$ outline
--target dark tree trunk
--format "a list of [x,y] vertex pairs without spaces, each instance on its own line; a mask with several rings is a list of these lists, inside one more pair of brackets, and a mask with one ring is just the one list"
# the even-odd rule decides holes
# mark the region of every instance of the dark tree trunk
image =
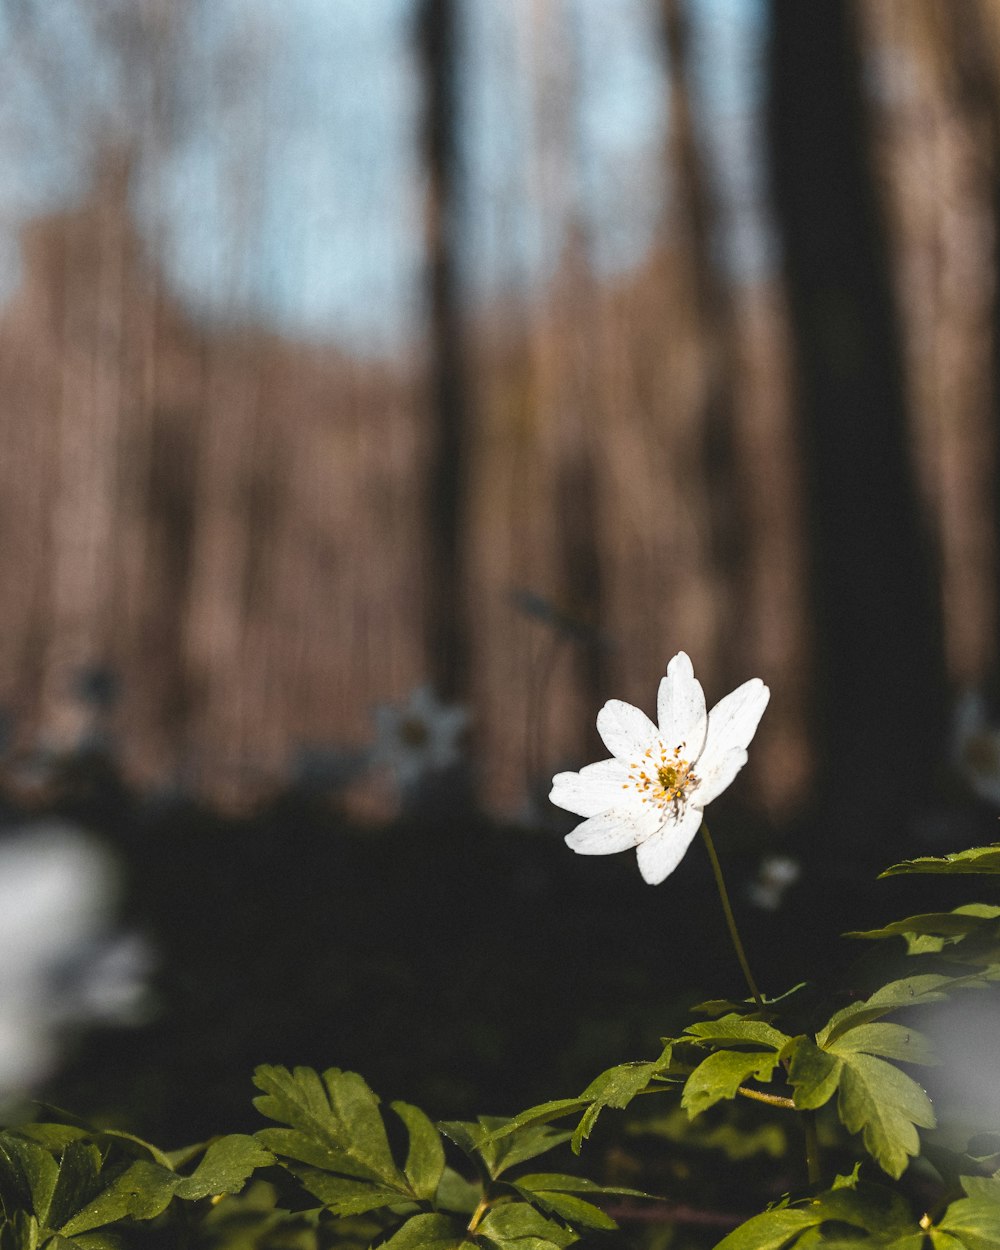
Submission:
[[418,11],[418,40],[425,78],[424,148],[428,178],[427,209],[428,280],[430,300],[430,361],[431,441],[428,454],[426,509],[428,552],[425,616],[430,673],[440,694],[453,700],[466,692],[468,631],[463,543],[468,432],[468,394],[462,375],[465,357],[457,258],[457,191],[456,182],[458,119],[455,46],[458,35],[458,7],[454,0],[423,0]]
[[[974,1],[958,9],[944,4],[940,10],[954,64],[956,102],[970,125],[982,136],[984,160],[976,169],[986,184],[983,189],[991,204],[993,223],[993,297],[990,325],[990,399],[994,428],[993,459],[993,501],[994,553],[996,561],[995,586],[1000,592],[1000,85],[995,51],[989,36],[989,22],[981,4]],[[996,656],[1000,657],[1000,593],[996,593],[994,631]],[[993,677],[993,698],[1000,698],[1000,662],[998,657]]]
[[739,644],[739,622],[745,618],[749,598],[747,509],[738,462],[734,416],[734,379],[736,356],[734,313],[728,285],[718,265],[718,212],[691,98],[692,56],[688,7],[684,0],[662,0],[663,29],[670,80],[671,127],[670,158],[677,203],[673,236],[682,231],[694,303],[690,311],[697,324],[702,355],[703,387],[699,425],[703,434],[701,451],[706,492],[705,509],[711,561],[718,578],[724,645],[716,663],[720,684],[735,680],[745,670]]
[[945,688],[936,569],[915,486],[887,242],[873,181],[855,9],[847,0],[771,0],[769,129],[772,188],[784,259],[801,424],[810,562],[811,624],[817,667],[814,731],[820,757],[818,798],[838,837],[871,847],[874,857],[883,859],[887,843],[873,846],[870,837],[901,829],[905,815],[925,803],[945,747]]

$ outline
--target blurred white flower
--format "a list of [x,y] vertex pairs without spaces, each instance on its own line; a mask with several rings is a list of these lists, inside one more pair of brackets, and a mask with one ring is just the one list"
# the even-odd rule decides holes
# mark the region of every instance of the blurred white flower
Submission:
[[798,880],[801,870],[799,863],[790,857],[781,855],[766,856],[760,863],[756,878],[748,884],[746,893],[752,903],[765,910],[777,910],[781,904],[786,890]]
[[142,1002],[150,960],[147,948],[135,937],[114,936],[110,926],[117,874],[111,856],[91,838],[64,822],[52,821],[16,830],[0,842],[0,1040],[0,1091],[7,1095],[24,1093],[48,1075],[58,1059],[60,1034],[67,1027],[96,1022],[128,1022]]
[[704,694],[687,655],[681,651],[670,662],[658,690],[658,727],[640,710],[616,699],[606,703],[597,716],[597,729],[614,758],[588,765],[579,772],[564,772],[554,776],[550,801],[586,819],[564,839],[571,849],[584,855],[600,855],[636,848],[641,876],[650,884],[658,884],[676,868],[702,823],[704,807],[729,786],[747,760],[747,751],[769,698],[769,689],[758,679],[751,679],[723,699],[707,715]]
[[441,771],[458,762],[462,755],[461,740],[469,719],[466,709],[440,702],[429,687],[421,686],[412,692],[405,706],[400,707],[383,705],[376,709],[376,740],[372,755],[372,764],[392,770],[401,791],[405,793],[413,790],[430,774]]
[[980,692],[968,691],[959,698],[954,719],[953,742],[953,758],[958,771],[975,794],[985,801],[1000,807],[1000,726],[990,722],[985,701]]

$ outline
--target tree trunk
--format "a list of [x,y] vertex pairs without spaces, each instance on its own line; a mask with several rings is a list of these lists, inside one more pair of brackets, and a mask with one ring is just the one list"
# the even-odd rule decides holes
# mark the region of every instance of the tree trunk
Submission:
[[819,799],[839,838],[870,846],[870,834],[902,828],[905,816],[925,800],[945,745],[944,676],[935,562],[917,499],[887,244],[870,166],[869,135],[854,8],[847,0],[772,0],[769,116],[772,192],[783,250],[801,421],[809,546],[812,625],[817,674],[813,729],[820,749]]

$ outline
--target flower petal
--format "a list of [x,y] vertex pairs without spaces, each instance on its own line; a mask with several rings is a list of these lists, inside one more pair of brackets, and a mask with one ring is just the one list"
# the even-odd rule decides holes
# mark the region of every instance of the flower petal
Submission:
[[578,772],[563,772],[555,775],[549,798],[552,803],[566,810],[585,817],[591,817],[607,811],[622,801],[622,787],[627,781],[627,768],[622,762],[616,759],[602,761],[586,766]]
[[701,684],[695,679],[692,664],[685,652],[679,652],[668,664],[666,676],[660,680],[657,705],[660,736],[666,745],[672,748],[683,743],[686,747],[685,758],[696,759],[704,747],[707,725],[705,697]]
[[602,813],[584,821],[565,837],[566,844],[577,853],[587,855],[598,855],[614,853],[633,848],[654,832],[660,818],[660,812],[640,807]]
[[655,833],[640,844],[637,849],[638,864],[643,879],[650,884],[659,884],[677,867],[702,823],[702,811],[688,804],[678,820],[666,823]]
[[723,755],[713,755],[705,765],[699,760],[698,769],[699,785],[691,796],[691,802],[702,808],[719,796],[733,781],[748,759],[747,752],[742,748],[736,748]]
[[628,759],[638,757],[658,736],[657,726],[639,709],[620,700],[608,700],[597,715],[597,729],[608,749],[617,757]]
[[703,777],[718,770],[722,765],[724,757],[734,750],[747,748],[755,733],[770,696],[769,688],[757,677],[746,682],[721,700],[709,712],[707,733],[704,749],[698,760],[698,774]]

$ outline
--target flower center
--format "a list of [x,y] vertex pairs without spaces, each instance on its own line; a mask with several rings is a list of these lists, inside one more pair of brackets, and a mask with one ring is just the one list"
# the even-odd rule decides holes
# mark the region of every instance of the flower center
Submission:
[[640,759],[629,766],[629,780],[623,788],[635,787],[642,801],[652,803],[662,808],[673,806],[676,810],[685,802],[690,791],[697,787],[700,781],[694,771],[694,764],[682,757],[687,745],[683,742],[671,749],[661,742],[648,748]]

